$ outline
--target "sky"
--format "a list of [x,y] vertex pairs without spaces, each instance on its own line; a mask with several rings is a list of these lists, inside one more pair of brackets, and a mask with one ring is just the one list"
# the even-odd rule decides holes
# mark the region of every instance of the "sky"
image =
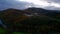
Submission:
[[27,8],[32,7],[42,8],[50,10],[60,10],[60,0],[0,0],[0,10],[8,9],[9,8],[22,9],[22,10]]

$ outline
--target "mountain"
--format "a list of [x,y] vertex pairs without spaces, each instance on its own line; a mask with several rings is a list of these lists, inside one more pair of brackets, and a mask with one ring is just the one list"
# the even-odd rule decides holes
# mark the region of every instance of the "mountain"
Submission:
[[[60,15],[59,11],[47,10],[40,8],[30,8],[23,10],[14,9],[10,8],[11,9],[7,9],[0,12],[0,19],[2,20],[3,24],[7,25],[7,29],[11,31],[15,31],[24,32],[32,32],[30,31],[34,32],[34,31],[38,32],[36,31],[41,32],[54,31],[60,31],[59,28],[60,23],[60,19],[59,19],[56,17],[59,17],[60,18],[59,15]],[[28,29],[29,29],[29,30],[28,31]]]
[[[16,20],[17,21],[21,19],[22,20],[25,19],[25,16],[27,19],[28,17],[27,17],[24,15],[24,12],[22,10],[16,10],[16,9],[7,9],[7,10],[3,10],[1,15],[1,19],[5,18],[6,21],[13,21]],[[7,19],[9,19],[7,20]],[[22,18],[22,19],[21,18]]]
[[27,11],[29,11],[39,13],[43,13],[50,12],[54,12],[59,13],[59,10],[48,10],[40,8],[36,8],[32,7],[33,8],[24,9]]
[[47,15],[47,16],[55,18],[60,19],[60,15],[59,17],[60,13],[60,11],[58,10],[48,10],[40,8],[36,8],[32,7],[34,8],[29,8],[24,11],[27,11],[29,13],[37,13],[39,15],[44,14],[42,15]]

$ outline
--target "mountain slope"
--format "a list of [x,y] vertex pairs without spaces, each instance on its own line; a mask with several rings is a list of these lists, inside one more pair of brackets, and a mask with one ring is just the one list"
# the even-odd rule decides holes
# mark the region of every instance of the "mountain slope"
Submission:
[[[33,32],[36,31],[36,32],[38,31],[39,32],[43,31],[43,32],[47,32],[48,30],[51,30],[52,31],[52,30],[54,31],[55,30],[55,31],[60,31],[59,29],[59,25],[60,25],[60,19],[58,20],[58,19],[54,18],[56,16],[56,12],[53,12],[52,11],[50,12],[50,10],[48,11],[49,10],[41,9],[41,8],[28,8],[28,9],[22,11],[22,10],[17,10],[17,9],[7,9],[7,10],[4,10],[0,13],[0,18],[5,25],[7,25],[8,28],[7,29],[11,31],[20,31],[20,32]],[[32,16],[27,16],[27,15],[32,15]],[[60,15],[57,12],[58,16]],[[29,30],[25,29],[28,28]],[[54,17],[52,17],[52,14]],[[54,13],[54,16],[53,13]],[[24,14],[27,14],[27,15]],[[36,13],[38,13],[36,14]],[[56,28],[58,28],[56,29]],[[51,15],[51,16],[50,16]],[[59,17],[60,18],[60,17]],[[57,26],[58,26],[58,27]],[[37,29],[38,28],[38,29]]]
[[32,7],[34,8],[29,8],[24,11],[27,11],[29,13],[37,13],[39,15],[43,14],[44,15],[54,18],[60,19],[60,18],[59,14],[60,16],[60,11],[58,10],[47,10],[40,8],[36,8]]

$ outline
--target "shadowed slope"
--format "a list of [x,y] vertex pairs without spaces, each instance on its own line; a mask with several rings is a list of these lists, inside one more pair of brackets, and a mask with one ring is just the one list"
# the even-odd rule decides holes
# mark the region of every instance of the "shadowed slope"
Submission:
[[[57,31],[58,30],[57,25],[59,28],[58,24],[60,23],[60,21],[59,21],[54,18],[50,18],[52,17],[47,16],[47,12],[44,13],[45,10],[43,9],[44,10],[40,9],[39,8],[40,12],[37,10],[39,12],[37,12],[36,11],[36,9],[32,9],[31,12],[30,10],[27,10],[29,9],[22,11],[23,10],[10,9],[6,9],[8,10],[3,10],[5,11],[1,12],[1,16],[0,17],[4,23],[5,24],[6,24],[8,28],[7,29],[11,31],[15,31],[26,32],[36,32],[34,33],[38,32],[36,33],[43,32],[49,32],[47,31],[51,30],[55,31],[53,30]],[[34,16],[29,17],[26,15],[24,14],[28,14],[31,15],[32,14]],[[39,15],[34,14],[37,13],[39,13]],[[35,12],[32,11],[33,10],[35,11]],[[56,30],[56,28],[57,28],[57,29]],[[60,30],[59,29],[59,31],[60,31]]]

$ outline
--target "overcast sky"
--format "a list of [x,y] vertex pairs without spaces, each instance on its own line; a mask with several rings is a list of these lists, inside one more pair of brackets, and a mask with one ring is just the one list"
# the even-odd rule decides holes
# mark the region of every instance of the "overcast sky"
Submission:
[[20,9],[25,9],[29,7],[35,7],[47,9],[52,10],[60,10],[60,0],[0,0],[0,10],[11,8]]

